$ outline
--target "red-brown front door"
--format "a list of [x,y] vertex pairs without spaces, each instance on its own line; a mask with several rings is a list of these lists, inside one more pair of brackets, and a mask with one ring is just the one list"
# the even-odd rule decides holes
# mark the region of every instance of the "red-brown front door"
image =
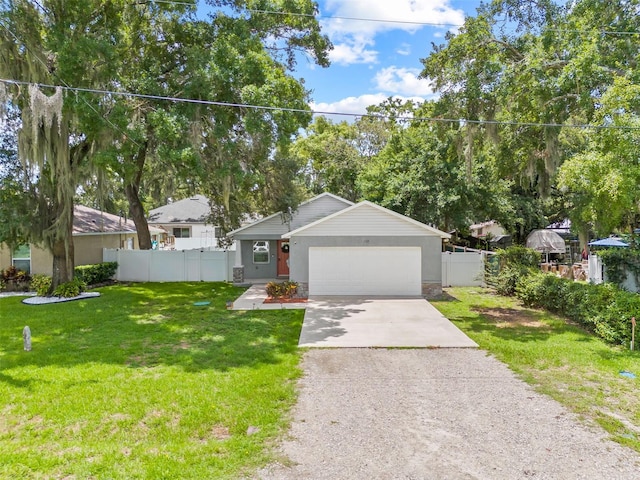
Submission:
[[277,276],[289,276],[289,240],[278,240],[277,249],[278,249],[277,264]]

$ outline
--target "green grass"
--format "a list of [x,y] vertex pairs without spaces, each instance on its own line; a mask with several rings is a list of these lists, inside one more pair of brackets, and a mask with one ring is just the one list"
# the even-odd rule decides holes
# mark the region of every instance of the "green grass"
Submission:
[[[503,362],[539,391],[549,395],[579,415],[588,423],[594,422],[601,426],[610,434],[611,438],[640,452],[640,405],[638,391],[640,384],[640,352],[609,345],[578,326],[544,311],[524,308],[517,300],[492,294],[490,290],[475,288],[451,288],[442,299],[431,303],[483,348]],[[636,374],[639,378],[629,379],[619,374],[622,369]]]
[[[300,375],[297,342],[304,312],[291,310],[234,312],[225,310],[225,302],[239,296],[243,290],[221,283],[167,283],[104,287],[101,298],[49,305],[26,306],[17,297],[0,298],[0,478],[37,478],[184,479],[237,478],[270,461],[274,442],[287,426],[289,409],[295,402],[295,379]],[[32,331],[33,351],[23,352],[22,329],[27,324]],[[212,301],[209,306],[193,306],[195,301]],[[247,434],[248,427],[257,427],[257,433]]]

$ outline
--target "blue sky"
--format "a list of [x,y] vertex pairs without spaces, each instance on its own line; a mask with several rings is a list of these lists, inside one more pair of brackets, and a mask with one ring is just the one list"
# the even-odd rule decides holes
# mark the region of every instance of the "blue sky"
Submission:
[[[322,31],[328,35],[335,47],[330,56],[332,64],[329,68],[321,68],[302,58],[299,62],[295,75],[305,80],[306,87],[312,91],[312,108],[316,110],[351,113],[364,113],[367,106],[380,103],[390,96],[406,99],[425,99],[431,96],[429,81],[417,79],[422,67],[420,59],[429,55],[432,41],[440,45],[448,28],[455,31],[455,27],[442,27],[404,23],[391,23],[390,20],[444,24],[461,24],[466,16],[474,16],[481,0],[317,0],[320,8]],[[344,17],[388,20],[385,22],[372,22],[338,19],[334,17]]]

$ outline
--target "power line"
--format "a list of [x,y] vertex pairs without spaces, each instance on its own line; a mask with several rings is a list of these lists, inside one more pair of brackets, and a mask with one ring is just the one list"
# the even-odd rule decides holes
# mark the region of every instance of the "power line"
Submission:
[[[452,23],[442,22],[438,23],[434,22],[424,22],[405,20],[379,19],[351,16],[330,15],[316,14],[309,14],[296,12],[255,9],[243,9],[247,12],[270,15],[293,16],[332,20],[330,19],[380,23],[403,24],[408,25],[442,27],[463,27],[465,23]],[[620,31],[594,28],[590,30],[550,28],[547,30],[559,33],[597,33],[605,35],[626,35],[631,36],[640,35],[639,31]],[[192,6],[197,6],[197,3],[190,3],[171,0],[149,0],[147,1],[139,1],[138,4],[151,3],[157,3],[181,5]]]
[[[110,120],[104,116],[92,105],[84,98],[82,100],[94,113],[118,132],[131,140],[138,148],[142,148],[140,144],[131,138]],[[25,42],[24,47],[48,72],[49,68],[47,65]],[[1,21],[0,24],[19,44],[21,43],[16,34]],[[59,87],[68,90],[74,90],[57,74],[53,72],[53,76],[57,78],[64,86]],[[23,82],[23,84],[32,85],[28,82]]]
[[2,83],[18,85],[35,85],[41,88],[61,88],[68,91],[90,93],[108,96],[119,96],[133,98],[141,98],[154,100],[215,106],[251,109],[265,111],[275,111],[297,113],[310,113],[314,115],[330,115],[359,118],[380,118],[393,120],[427,122],[485,125],[530,127],[548,127],[602,130],[611,129],[635,131],[640,130],[640,126],[620,125],[567,124],[559,123],[526,122],[489,120],[478,120],[459,118],[431,117],[415,117],[407,115],[362,114],[346,112],[338,112],[251,104],[216,101],[166,96],[87,88],[42,84],[34,84],[30,82],[6,79],[0,79]]
[[444,27],[460,27],[464,24],[444,23],[422,22],[403,20],[380,19],[334,15],[328,16],[320,14],[316,15],[312,14],[307,14],[292,12],[283,12],[266,10],[246,9],[246,11],[253,13],[276,15],[298,16],[305,17],[311,17],[319,19],[331,19],[357,21],[367,22],[401,24]]

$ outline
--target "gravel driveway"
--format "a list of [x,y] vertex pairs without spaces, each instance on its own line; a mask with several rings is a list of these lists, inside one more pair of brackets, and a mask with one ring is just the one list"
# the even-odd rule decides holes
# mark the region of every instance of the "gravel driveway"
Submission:
[[305,373],[290,435],[281,446],[282,463],[271,466],[258,473],[257,478],[266,479],[544,479],[638,479],[640,475],[640,455],[607,439],[605,433],[597,427],[588,428],[556,402],[535,392],[504,365],[482,351],[470,349],[409,350],[359,349],[320,349],[306,352],[303,364]]

